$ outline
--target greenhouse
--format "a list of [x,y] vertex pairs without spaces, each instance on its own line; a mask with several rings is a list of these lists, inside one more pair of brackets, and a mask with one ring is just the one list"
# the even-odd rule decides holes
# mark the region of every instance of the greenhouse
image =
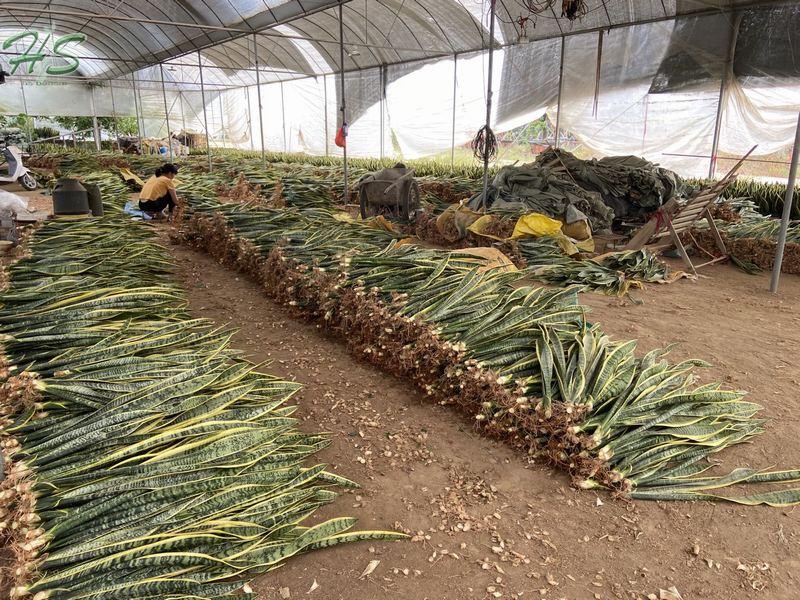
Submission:
[[0,0],[0,598],[35,600],[210,599],[220,598],[357,600],[610,599],[649,600],[796,598],[800,545],[800,440],[797,430],[800,330],[800,218],[796,190],[800,132],[800,1],[770,0]]
[[[327,155],[340,153],[332,141],[341,118],[342,78],[349,126],[351,156],[416,158],[451,154],[471,139],[484,122],[489,26],[485,0],[442,0],[393,4],[358,0],[342,3],[342,39],[339,34],[338,3],[321,1],[170,3],[145,11],[142,3],[122,2],[112,10],[93,3],[4,3],[3,56],[14,76],[0,91],[1,113],[41,116],[135,117],[142,137],[164,137],[167,132],[190,131],[207,134],[210,146]],[[540,1],[511,0],[498,3],[495,29],[493,128],[498,132],[512,131],[545,115],[552,128],[543,143],[577,142],[594,156],[634,153],[689,176],[704,177],[730,167],[730,162],[716,157],[740,157],[757,143],[753,157],[785,158],[793,139],[798,88],[797,43],[798,7],[792,2],[631,0],[590,3],[579,20],[560,19],[560,7]],[[64,57],[46,50],[76,31],[80,37],[58,46]]]

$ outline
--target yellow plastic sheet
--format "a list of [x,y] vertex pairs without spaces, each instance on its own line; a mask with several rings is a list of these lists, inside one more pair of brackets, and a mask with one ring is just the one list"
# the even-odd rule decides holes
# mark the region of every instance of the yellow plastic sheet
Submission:
[[512,239],[527,237],[531,237],[554,236],[562,231],[562,223],[545,215],[538,213],[530,213],[520,217],[515,225],[512,235]]

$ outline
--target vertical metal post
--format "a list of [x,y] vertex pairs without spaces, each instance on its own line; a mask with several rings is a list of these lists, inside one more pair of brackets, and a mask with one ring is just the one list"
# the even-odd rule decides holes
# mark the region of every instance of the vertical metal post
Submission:
[[201,92],[201,100],[203,107],[203,113],[205,132],[209,173],[212,172],[212,158],[210,148],[210,137],[206,109],[202,63],[202,59],[200,51],[197,52],[198,57],[199,73]]
[[602,64],[602,58],[604,35],[604,31],[600,30],[598,33],[598,44],[596,58],[595,87],[594,92],[592,116],[596,118],[597,114],[599,101]]
[[28,109],[24,87],[22,80],[20,80],[20,86],[23,104],[23,109],[25,114],[26,120],[26,128],[28,131],[28,139],[29,149],[31,149],[33,144],[33,133],[29,121]]
[[289,152],[289,148],[287,142],[286,120],[285,111],[285,106],[284,85],[283,81],[280,82],[281,104],[282,126],[284,152]]
[[95,148],[97,152],[101,151],[100,129],[99,124],[97,117],[95,104],[94,97],[94,89],[93,85],[90,89],[90,101],[92,113],[92,122],[93,136],[95,144]]
[[142,136],[142,128],[140,122],[140,114],[139,103],[137,99],[137,91],[136,80],[133,72],[131,73],[132,89],[134,99],[137,127],[137,134],[139,142],[139,148],[141,153],[145,152],[144,151]]
[[346,136],[347,138],[346,103],[345,69],[344,58],[345,56],[344,43],[343,6],[340,2],[339,7],[339,20],[340,64],[341,92],[341,104],[340,108],[342,125],[344,129],[345,143],[343,149],[343,168],[344,180],[343,203],[347,204],[349,200],[347,149]]
[[254,152],[254,142],[252,114],[251,101],[250,97],[249,86],[245,86],[246,99],[248,118],[247,116],[248,126],[248,136],[250,144],[250,150]]
[[173,154],[171,133],[169,115],[169,109],[166,96],[164,74],[163,67],[163,63],[159,63],[160,72],[165,113],[165,121],[167,133],[168,151],[170,162],[173,162]]
[[454,168],[455,146],[456,116],[457,92],[457,66],[458,54],[453,54],[453,91],[452,114],[451,143],[451,169]]
[[798,166],[798,160],[800,157],[800,113],[798,113],[798,121],[793,149],[790,169],[784,201],[781,224],[771,278],[770,289],[771,293],[777,293],[787,234],[789,224],[792,210],[793,198]]
[[254,61],[256,72],[256,80],[257,98],[261,148],[261,153],[262,165],[266,168],[266,159],[264,138],[263,115],[263,110],[261,94],[261,88],[259,66],[259,62],[257,41],[257,37],[255,33],[253,36],[254,48]]
[[384,158],[385,133],[384,135],[385,127],[386,97],[387,77],[387,65],[380,65],[379,70],[381,91],[380,94],[380,159]]
[[562,103],[564,66],[565,52],[565,37],[561,36],[561,41],[559,77],[556,120],[555,133],[555,148],[560,148],[560,123]]
[[[117,144],[117,148],[121,153],[121,147],[119,139],[119,129],[118,118],[115,103],[114,91],[113,84],[113,80],[109,79],[109,87],[111,99],[112,109],[112,114],[114,126],[114,135],[116,139]],[[113,142],[112,144],[112,151],[113,149]]]
[[[488,76],[486,104],[486,129],[489,130],[491,123],[492,99],[493,91],[492,87],[493,79],[493,65],[494,43],[495,19],[495,7],[496,0],[490,0],[490,14],[489,45]],[[489,157],[488,152],[485,152],[483,164],[483,197],[486,198],[488,190],[489,180]]]
[[140,108],[141,121],[141,125],[140,129],[142,137],[147,138],[144,110],[144,106],[141,94],[141,89],[138,85],[138,80],[137,84],[134,89],[138,95],[138,99]]
[[725,107],[727,103],[730,79],[733,75],[733,63],[740,25],[743,17],[743,13],[737,13],[734,18],[732,25],[731,36],[721,81],[712,144],[711,155],[709,167],[709,180],[715,176],[720,135],[722,121]]
[[323,75],[324,107],[323,114],[324,112],[325,150],[325,157],[329,156],[329,134],[328,109],[328,97],[327,76]]
[[183,103],[183,92],[179,90],[178,94],[178,98],[181,115],[182,130],[183,136],[182,149],[182,153],[185,150],[188,156],[189,150],[189,141],[185,117],[185,111]]
[[222,131],[222,138],[223,148],[227,147],[227,142],[229,137],[227,131],[227,126],[225,122],[225,115],[224,106],[222,100],[222,91],[218,90],[217,92],[218,98],[218,103],[220,107],[220,123]]

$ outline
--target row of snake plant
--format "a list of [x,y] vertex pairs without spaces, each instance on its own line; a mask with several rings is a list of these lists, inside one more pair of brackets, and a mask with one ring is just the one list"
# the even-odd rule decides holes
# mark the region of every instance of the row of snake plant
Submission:
[[329,442],[325,436],[298,431],[289,400],[300,386],[262,373],[229,346],[232,332],[215,328],[209,321],[189,318],[181,290],[170,281],[169,264],[142,228],[124,218],[107,203],[111,216],[98,220],[48,222],[36,232],[28,247],[29,255],[10,268],[10,286],[0,297],[0,330],[5,361],[0,398],[5,479],[0,484],[3,501],[0,534],[16,561],[5,575],[14,582],[11,597],[66,599],[214,598],[251,592],[246,584],[253,574],[269,571],[297,553],[355,540],[397,538],[388,532],[350,532],[354,519],[336,518],[309,526],[304,523],[318,508],[335,500],[335,488],[356,485],[309,460]]
[[[695,385],[694,369],[704,365],[700,361],[668,362],[662,349],[639,356],[635,342],[615,342],[587,323],[573,288],[552,291],[530,286],[524,273],[490,269],[450,252],[399,244],[390,233],[368,229],[361,224],[338,222],[332,213],[300,210],[273,210],[244,206],[230,207],[196,195],[192,203],[196,218],[223,217],[227,233],[253,243],[264,256],[279,248],[282,260],[296,263],[301,272],[333,270],[342,281],[339,289],[373,290],[398,317],[432,326],[438,336],[460,352],[465,379],[472,368],[492,373],[515,399],[514,403],[487,400],[471,408],[477,424],[494,432],[502,431],[531,443],[530,451],[543,453],[578,476],[581,487],[608,487],[634,498],[667,499],[723,499],[748,504],[786,505],[800,503],[800,489],[785,486],[773,491],[734,496],[718,491],[734,483],[800,482],[800,471],[763,471],[737,469],[725,476],[704,474],[713,466],[708,459],[714,453],[752,438],[763,431],[763,421],[755,417],[761,407],[744,399],[744,392],[723,389],[719,384]],[[433,372],[431,384],[442,374]]]

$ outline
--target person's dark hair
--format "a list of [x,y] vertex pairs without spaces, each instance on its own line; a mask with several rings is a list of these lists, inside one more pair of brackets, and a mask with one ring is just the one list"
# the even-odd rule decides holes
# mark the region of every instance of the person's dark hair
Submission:
[[161,167],[157,167],[154,174],[156,177],[160,177],[163,173],[162,169]]
[[160,167],[161,175],[169,174],[173,174],[177,175],[178,171],[178,167],[171,163],[166,163]]
[[405,169],[406,167],[405,163],[399,162],[392,167],[395,169]]

